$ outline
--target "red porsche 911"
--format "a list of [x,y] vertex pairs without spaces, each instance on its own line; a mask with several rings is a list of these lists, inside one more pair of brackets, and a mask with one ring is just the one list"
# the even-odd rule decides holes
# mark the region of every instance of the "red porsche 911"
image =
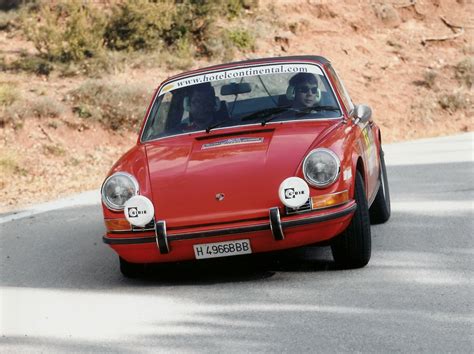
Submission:
[[371,223],[383,223],[390,218],[390,197],[379,128],[373,120],[371,109],[365,105],[354,105],[345,87],[328,60],[318,56],[294,56],[251,60],[213,66],[180,74],[168,79],[157,88],[147,112],[136,144],[114,164],[101,189],[106,234],[102,239],[119,254],[121,272],[130,278],[139,275],[145,264],[232,256],[280,250],[318,243],[330,244],[335,262],[341,268],[364,267],[371,257]]

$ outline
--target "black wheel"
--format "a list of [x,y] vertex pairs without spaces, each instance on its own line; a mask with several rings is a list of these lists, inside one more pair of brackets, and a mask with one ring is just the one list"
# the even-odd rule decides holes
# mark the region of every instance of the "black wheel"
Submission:
[[128,278],[136,278],[142,276],[144,273],[145,265],[140,263],[131,263],[120,257],[119,256],[120,266],[120,270],[123,275]]
[[336,263],[339,267],[347,269],[364,267],[369,262],[371,255],[371,236],[370,223],[367,199],[365,193],[363,177],[357,171],[355,181],[355,189],[354,196],[357,204],[357,208],[347,229],[341,234],[335,238],[331,245],[333,257]]
[[386,168],[384,158],[384,154],[382,150],[380,152],[380,185],[376,197],[371,206],[369,210],[371,223],[374,224],[379,224],[384,223],[389,220],[391,213],[391,208],[389,188]]

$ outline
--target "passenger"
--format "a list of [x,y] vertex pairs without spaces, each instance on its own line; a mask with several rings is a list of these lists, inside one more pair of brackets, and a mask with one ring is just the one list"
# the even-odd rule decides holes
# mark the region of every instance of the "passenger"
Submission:
[[321,97],[321,93],[318,87],[318,82],[314,74],[308,73],[298,73],[292,77],[289,81],[289,86],[287,91],[287,95],[288,100],[292,101],[291,107],[296,110],[302,110],[307,109],[313,107],[320,101]]
[[192,87],[187,103],[185,103],[186,108],[189,112],[189,123],[183,130],[201,130],[218,123],[217,114],[216,114],[220,107],[220,101],[216,98],[214,89],[210,83],[204,83]]

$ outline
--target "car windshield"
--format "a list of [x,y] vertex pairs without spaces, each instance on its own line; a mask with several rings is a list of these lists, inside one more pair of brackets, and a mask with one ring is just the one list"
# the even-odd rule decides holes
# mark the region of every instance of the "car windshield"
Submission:
[[210,131],[217,128],[255,124],[265,125],[270,122],[315,119],[328,119],[341,117],[340,107],[328,82],[320,67],[313,64],[279,64],[265,65],[214,71],[169,81],[163,85],[154,102],[142,134],[142,142],[164,137],[200,131]]

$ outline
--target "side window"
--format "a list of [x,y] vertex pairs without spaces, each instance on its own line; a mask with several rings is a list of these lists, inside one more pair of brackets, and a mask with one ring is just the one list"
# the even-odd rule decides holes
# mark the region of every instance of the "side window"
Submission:
[[331,74],[334,79],[337,89],[341,96],[342,101],[348,112],[351,112],[354,108],[354,106],[343,83],[342,82],[339,78],[335,71],[330,64],[329,66],[328,64],[328,70]]

